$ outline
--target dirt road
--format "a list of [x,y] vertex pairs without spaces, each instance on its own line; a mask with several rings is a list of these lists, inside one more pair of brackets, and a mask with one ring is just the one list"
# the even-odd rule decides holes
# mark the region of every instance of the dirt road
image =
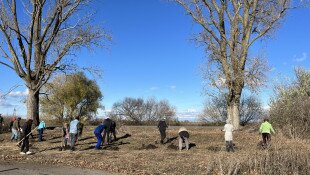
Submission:
[[102,171],[96,170],[91,170],[79,168],[65,167],[50,166],[44,165],[40,165],[38,164],[34,165],[27,163],[29,164],[22,164],[2,163],[1,161],[0,166],[0,175],[86,175],[84,174],[91,175],[103,175],[112,174],[110,173],[106,173]]

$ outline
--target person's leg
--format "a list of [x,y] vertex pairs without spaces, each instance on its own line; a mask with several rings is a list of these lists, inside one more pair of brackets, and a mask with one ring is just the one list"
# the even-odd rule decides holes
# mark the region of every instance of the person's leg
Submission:
[[189,142],[188,138],[184,137],[185,144],[186,146],[186,150],[189,150]]
[[16,140],[17,138],[17,130],[13,129],[12,128],[12,133],[11,140]]
[[14,138],[14,133],[12,128],[11,131],[11,142]]
[[107,131],[105,130],[104,129],[103,136],[103,140],[102,144],[104,144],[106,140],[107,135]]
[[25,146],[25,138],[22,142],[21,148],[21,152],[24,152]]
[[43,141],[43,137],[44,129],[42,127],[41,132],[41,141]]
[[225,141],[226,151],[229,152],[230,151],[229,148],[229,141]]
[[71,150],[74,150],[75,140],[75,134],[71,133],[70,134],[70,146]]
[[271,138],[271,134],[267,133],[269,134],[266,134],[267,146],[270,146]]
[[163,144],[166,137],[166,134],[164,129],[160,129],[161,140],[161,144]]
[[21,136],[21,132],[20,131],[16,131],[16,140],[20,140]]
[[267,144],[267,140],[266,133],[262,133],[263,144],[263,148],[265,148]]
[[26,137],[24,141],[25,141],[25,151],[23,152],[28,152],[29,150],[29,138]]
[[180,137],[178,138],[179,142],[179,149],[181,152],[183,145],[183,139]]
[[107,142],[109,145],[111,140],[110,135],[110,130],[107,130],[107,134],[106,132],[107,138]]
[[164,132],[163,135],[163,143],[165,141],[166,137],[166,129],[162,132]]
[[117,140],[116,135],[116,131],[114,129],[112,132],[114,139],[115,142]]
[[67,145],[67,138],[65,136],[63,139],[63,148],[66,149]]
[[234,150],[233,141],[229,141],[230,151],[234,152]]
[[96,133],[95,135],[97,139],[97,143],[95,148],[98,149],[100,149],[101,144],[103,139],[102,135],[100,133]]
[[38,129],[38,141],[41,142],[42,140],[42,129]]

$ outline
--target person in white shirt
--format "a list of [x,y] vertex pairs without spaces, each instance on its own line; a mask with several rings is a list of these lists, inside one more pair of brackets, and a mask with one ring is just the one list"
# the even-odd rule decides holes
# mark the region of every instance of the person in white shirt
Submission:
[[232,123],[231,125],[231,120],[227,119],[226,122],[225,126],[224,124],[224,128],[225,129],[221,130],[225,132],[224,138],[225,137],[226,148],[227,152],[231,152],[230,151],[234,152],[233,139],[233,131],[234,131]]

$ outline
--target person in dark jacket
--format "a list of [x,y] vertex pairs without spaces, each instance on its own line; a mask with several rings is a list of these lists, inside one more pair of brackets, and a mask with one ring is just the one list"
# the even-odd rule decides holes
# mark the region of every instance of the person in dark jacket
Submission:
[[164,118],[160,120],[158,124],[159,131],[161,136],[161,140],[160,143],[163,144],[164,144],[164,141],[166,137],[166,128],[168,128],[168,127],[165,120],[167,119]]
[[15,117],[12,117],[9,124],[9,131],[12,131],[13,124],[16,119]]
[[3,123],[4,120],[2,116],[2,114],[0,114],[0,133],[2,132],[2,128],[4,125],[4,121]]
[[104,129],[103,138],[103,142],[104,144],[105,140],[107,140],[106,144],[107,142],[109,145],[110,141],[110,130],[112,122],[112,121],[109,117],[108,115],[104,121],[103,120],[103,125],[107,126],[106,127],[105,131]]
[[97,143],[95,147],[96,150],[99,150],[102,142],[103,141],[102,132],[107,129],[107,126],[103,124],[101,124],[95,128],[94,133],[97,139]]
[[183,147],[183,143],[185,143],[186,150],[189,150],[189,139],[188,141],[189,137],[189,133],[185,127],[181,127],[179,130],[178,135],[179,133],[179,150],[181,151]]
[[23,134],[23,141],[21,146],[21,150],[20,154],[31,154],[33,153],[29,151],[29,135],[27,135],[31,133],[31,128],[33,120],[32,119],[28,119],[24,124],[22,128]]
[[[111,121],[110,132],[112,136],[113,134],[114,140],[112,141],[116,141],[117,140],[116,135],[116,122],[112,120]],[[110,137],[111,139],[111,136]]]

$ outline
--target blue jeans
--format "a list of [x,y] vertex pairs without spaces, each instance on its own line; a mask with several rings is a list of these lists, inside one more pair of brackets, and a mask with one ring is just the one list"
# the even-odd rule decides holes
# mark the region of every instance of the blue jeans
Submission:
[[103,138],[101,134],[102,133],[94,133],[97,138],[97,143],[95,148],[98,149],[100,149],[101,144],[103,140]]
[[11,140],[18,140],[19,137],[18,132],[17,130],[12,128],[12,131]]
[[42,141],[43,133],[43,128],[39,129],[38,130],[38,140],[39,142]]

